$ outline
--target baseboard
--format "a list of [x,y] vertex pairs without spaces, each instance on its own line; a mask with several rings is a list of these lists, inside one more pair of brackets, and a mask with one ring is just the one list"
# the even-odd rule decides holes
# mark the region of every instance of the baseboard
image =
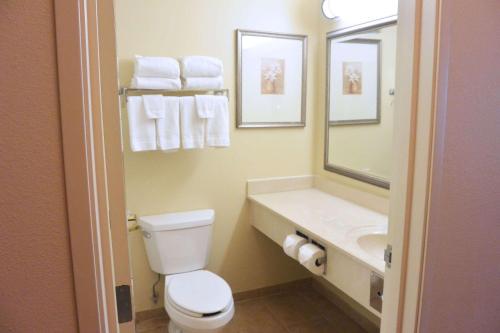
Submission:
[[311,287],[312,282],[312,278],[307,278],[289,282],[282,284],[265,287],[252,290],[235,293],[233,295],[233,300],[238,301],[249,299],[266,296],[283,293],[291,290],[295,290],[303,288]]
[[323,295],[345,313],[349,317],[363,328],[367,333],[379,333],[380,329],[380,318],[379,318],[336,287],[322,278],[312,278],[312,288]]

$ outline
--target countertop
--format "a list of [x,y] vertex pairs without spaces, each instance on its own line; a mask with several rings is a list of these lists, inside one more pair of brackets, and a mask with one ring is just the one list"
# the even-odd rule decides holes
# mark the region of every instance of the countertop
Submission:
[[364,230],[377,229],[387,232],[388,220],[387,216],[324,192],[314,188],[262,194],[254,194],[247,196],[251,201],[268,209],[284,218],[325,246],[330,246],[344,253],[372,269],[383,275],[385,266],[384,261],[371,254],[364,251],[358,244],[356,240],[358,235]]

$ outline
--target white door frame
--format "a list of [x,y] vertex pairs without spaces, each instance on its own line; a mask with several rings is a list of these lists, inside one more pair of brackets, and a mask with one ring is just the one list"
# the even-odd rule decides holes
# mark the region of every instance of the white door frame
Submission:
[[115,132],[116,127],[120,128],[118,95],[113,0],[55,0],[55,9],[59,87],[67,203],[79,332],[134,332],[134,320],[119,325],[116,307],[115,286],[126,284],[131,287],[128,253],[123,180],[123,167],[120,134]]
[[[115,285],[130,284],[130,272],[126,234],[122,155],[120,129],[114,22],[113,0],[56,0],[56,26],[63,144],[69,221],[79,328],[81,332],[134,332],[133,322],[118,325],[114,289]],[[398,332],[417,332],[428,203],[435,110],[435,70],[437,66],[437,40],[440,0],[400,0],[398,14],[398,69],[396,108],[395,147],[397,157],[392,170],[398,170],[391,185],[391,203],[389,240],[394,249],[393,269],[387,270],[381,333]]]
[[398,47],[396,88],[397,94],[395,105],[394,151],[393,176],[391,181],[389,241],[393,249],[392,268],[386,269],[381,332],[418,332],[421,301],[422,283],[428,213],[428,205],[430,197],[435,118],[437,113],[436,102],[437,72],[446,68],[447,64],[442,61],[438,62],[439,56],[438,42],[440,37],[441,7],[441,0],[414,0],[410,1],[400,0],[398,10]]

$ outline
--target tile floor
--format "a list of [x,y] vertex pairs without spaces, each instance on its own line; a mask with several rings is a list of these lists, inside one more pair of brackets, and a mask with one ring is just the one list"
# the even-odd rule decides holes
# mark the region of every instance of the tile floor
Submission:
[[[235,314],[231,322],[219,331],[222,333],[327,333],[366,333],[363,329],[348,317],[338,308],[323,296],[311,288],[302,288],[285,291],[277,294],[235,301]],[[162,316],[141,321],[137,321],[136,333],[167,333],[168,318],[163,314]]]

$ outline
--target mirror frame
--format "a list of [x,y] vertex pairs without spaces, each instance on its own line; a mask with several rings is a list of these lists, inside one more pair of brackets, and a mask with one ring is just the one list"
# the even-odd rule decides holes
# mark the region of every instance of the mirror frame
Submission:
[[329,149],[329,131],[331,126],[330,119],[330,80],[331,58],[331,44],[333,39],[353,34],[360,33],[397,24],[397,16],[390,16],[385,18],[354,26],[331,31],[326,34],[326,60],[327,64],[326,68],[327,72],[326,79],[326,85],[325,124],[324,162],[324,169],[332,172],[386,189],[390,189],[390,181],[382,178],[362,173],[355,170],[328,163]]

